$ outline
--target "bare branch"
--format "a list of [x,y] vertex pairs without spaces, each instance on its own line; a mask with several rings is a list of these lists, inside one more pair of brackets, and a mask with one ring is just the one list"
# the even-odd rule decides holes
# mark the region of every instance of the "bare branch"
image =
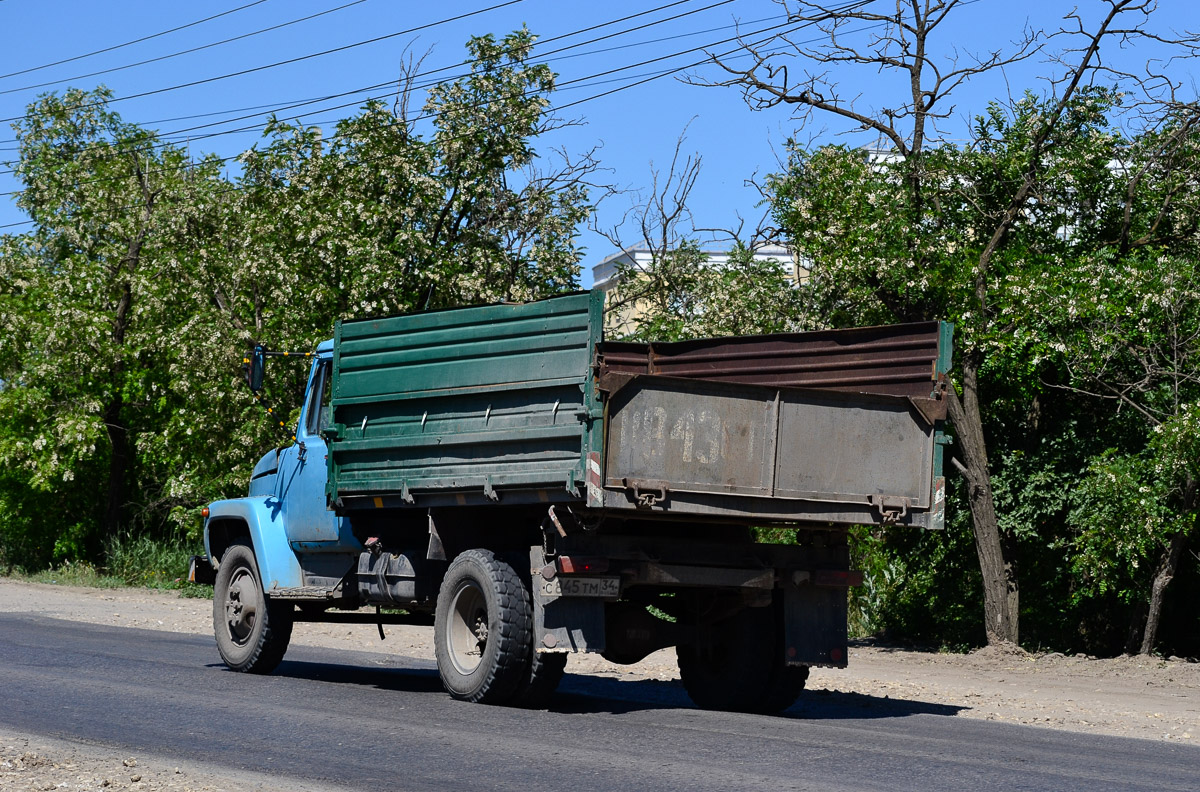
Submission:
[[418,57],[406,46],[400,57],[399,71],[400,76],[397,82],[397,91],[393,104],[392,113],[404,126],[407,131],[410,119],[409,110],[410,103],[413,99],[416,79],[420,74],[423,63],[432,52],[434,48],[430,47]]
[[[749,67],[735,66],[733,56],[712,55],[712,61],[728,75],[724,80],[708,81],[693,77],[692,84],[739,87],[748,105],[760,110],[784,105],[792,107],[800,124],[809,123],[813,110],[849,121],[851,130],[870,130],[887,139],[905,159],[924,150],[929,125],[953,115],[953,107],[942,109],[948,97],[961,85],[977,76],[1029,58],[1040,52],[1048,36],[1026,28],[1008,52],[999,49],[980,55],[961,56],[955,48],[945,55],[933,55],[929,49],[929,37],[960,4],[960,0],[928,2],[898,0],[894,14],[877,13],[862,5],[835,6],[805,1],[793,6],[781,0],[788,14],[788,31],[754,42],[743,40],[737,58],[751,58]],[[895,105],[872,108],[862,107],[862,97],[844,97],[824,67],[858,68],[897,73],[908,83],[905,100]],[[818,42],[796,40],[795,33],[814,28],[823,35]],[[803,68],[804,63],[819,65],[817,70]],[[911,125],[901,129],[899,121],[911,121]]]

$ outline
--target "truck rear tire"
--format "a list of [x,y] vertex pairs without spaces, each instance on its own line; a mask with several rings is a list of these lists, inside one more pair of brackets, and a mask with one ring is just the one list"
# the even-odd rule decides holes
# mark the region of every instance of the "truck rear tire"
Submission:
[[293,610],[291,604],[272,603],[264,594],[258,569],[252,549],[245,544],[235,543],[225,552],[216,575],[213,601],[214,631],[218,650],[225,664],[234,671],[263,674],[269,673],[277,667],[287,650],[293,626]]
[[540,709],[545,707],[564,676],[568,655],[564,652],[539,652],[535,644],[532,625],[533,600],[532,583],[529,578],[523,578],[525,595],[531,618],[529,657],[525,675],[512,702],[516,706],[531,709]]
[[803,691],[809,674],[809,666],[787,666],[781,656],[777,660],[773,669],[771,681],[757,711],[764,714],[780,713],[795,703]]
[[802,692],[808,673],[807,667],[792,667],[785,664],[780,640],[781,634],[775,607],[745,608],[734,616],[705,628],[697,642],[676,646],[681,679],[688,694],[696,705],[704,709],[766,714],[782,711],[791,705]]
[[435,655],[443,686],[452,697],[469,702],[498,704],[509,703],[518,693],[530,670],[532,637],[532,608],[525,587],[512,566],[487,550],[475,549],[460,554],[449,565],[439,592],[435,616]]
[[545,707],[564,676],[568,656],[566,652],[541,653],[534,650],[531,654],[528,672],[513,702],[518,706],[531,709],[539,709]]

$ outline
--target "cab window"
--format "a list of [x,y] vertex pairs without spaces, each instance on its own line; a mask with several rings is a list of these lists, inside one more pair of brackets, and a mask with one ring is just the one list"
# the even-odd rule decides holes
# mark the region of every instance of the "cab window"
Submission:
[[306,417],[306,424],[305,428],[308,435],[316,435],[328,425],[330,412],[331,380],[330,373],[331,361],[325,360],[318,363],[318,367],[305,411]]

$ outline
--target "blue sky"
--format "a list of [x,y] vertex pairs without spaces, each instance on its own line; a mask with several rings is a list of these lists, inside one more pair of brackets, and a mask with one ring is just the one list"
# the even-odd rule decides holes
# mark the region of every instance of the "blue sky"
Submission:
[[[111,107],[127,119],[167,133],[213,123],[190,131],[192,151],[231,156],[257,141],[257,131],[199,137],[262,123],[270,108],[395,80],[405,48],[427,55],[423,71],[461,63],[468,36],[489,32],[501,35],[525,23],[542,39],[567,36],[541,46],[534,55],[571,46],[547,57],[565,87],[552,98],[565,117],[585,122],[560,131],[540,144],[580,152],[599,144],[606,179],[634,192],[648,188],[651,164],[666,169],[681,131],[688,129],[684,152],[701,154],[704,166],[690,203],[698,227],[735,227],[739,214],[751,228],[763,214],[748,178],[776,170],[785,140],[797,131],[788,107],[752,112],[734,89],[694,87],[668,76],[631,86],[659,72],[701,60],[704,54],[686,49],[707,46],[726,51],[735,21],[750,32],[781,24],[782,7],[770,0],[687,0],[625,22],[574,35],[576,31],[665,5],[672,0],[591,2],[523,0],[474,14],[506,0],[454,0],[438,3],[380,0],[196,0],[188,3],[130,0],[102,3],[79,0],[0,0],[0,119],[20,116],[38,93],[106,84],[120,100]],[[1001,48],[1020,35],[1022,27],[1057,28],[1074,3],[973,0],[950,16],[934,57]],[[944,126],[947,138],[965,138],[968,120],[991,100],[1047,87],[1040,79],[1054,67],[1037,58],[959,89],[955,117]],[[867,107],[885,106],[905,86],[870,72],[839,70],[830,75]],[[331,107],[388,91],[377,89],[286,110],[282,115],[325,125],[354,110]],[[1200,27],[1200,14],[1188,0],[1163,0],[1152,22],[1160,32]],[[845,135],[845,128],[828,121],[798,133],[801,140],[871,143],[874,137]],[[603,237],[585,231],[584,285],[591,284],[590,267],[614,249]],[[632,198],[618,195],[600,206],[599,224],[606,228],[619,222]],[[0,226],[26,220],[6,195],[0,201]],[[1193,63],[1176,62],[1171,71],[1194,97]],[[1082,0],[1077,5],[1085,21],[1094,24],[1106,10],[1101,2]],[[355,44],[378,36],[386,39],[271,68],[267,64]],[[8,120],[0,131],[0,160],[14,156]],[[1155,54],[1142,48],[1112,54],[1134,65]],[[320,16],[216,46],[206,45],[314,15]],[[20,189],[10,174],[0,175],[0,193]],[[117,46],[186,24],[183,29],[126,46]],[[895,9],[894,0],[875,0],[879,10]],[[700,77],[717,74],[710,67],[691,70]],[[110,51],[81,58],[76,56],[111,47]],[[586,41],[628,30],[592,44]]]

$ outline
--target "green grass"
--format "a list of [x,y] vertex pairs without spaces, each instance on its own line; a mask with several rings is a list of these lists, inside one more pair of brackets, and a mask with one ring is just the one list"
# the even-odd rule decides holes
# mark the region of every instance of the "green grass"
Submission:
[[183,597],[212,597],[212,586],[195,584],[187,580],[191,557],[203,550],[184,541],[158,540],[145,536],[115,537],[106,543],[105,552],[108,574],[124,581],[126,586],[135,587],[178,590]]
[[184,541],[154,539],[147,536],[122,536],[110,539],[104,546],[104,563],[100,566],[87,561],[69,561],[44,570],[9,569],[8,576],[17,580],[58,585],[81,586],[111,589],[125,587],[176,590],[184,597],[212,598],[212,586],[192,583],[187,580],[191,556],[201,551]]
[[9,571],[7,576],[13,579],[22,581],[57,585],[80,586],[111,589],[125,587],[125,581],[117,577],[107,574],[102,570],[87,562],[67,562],[59,566],[43,570],[29,571],[16,568]]
[[129,586],[156,588],[174,588],[186,579],[191,556],[197,551],[186,543],[158,540],[144,536],[117,536],[106,542],[104,552],[108,574],[121,579]]

